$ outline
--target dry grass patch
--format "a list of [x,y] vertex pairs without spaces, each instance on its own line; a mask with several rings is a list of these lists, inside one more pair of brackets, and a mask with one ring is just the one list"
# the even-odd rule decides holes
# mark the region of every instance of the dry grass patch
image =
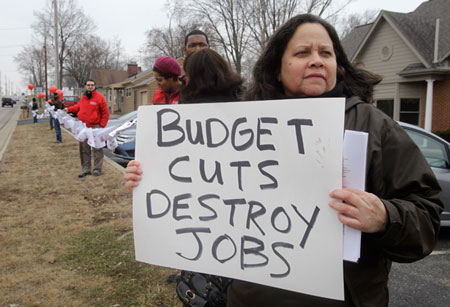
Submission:
[[0,164],[0,247],[0,306],[106,306],[180,306],[172,284],[166,284],[166,277],[175,271],[136,262],[134,258],[134,246],[132,233],[131,194],[124,188],[121,173],[105,162],[102,177],[88,176],[80,180],[77,176],[81,171],[79,159],[78,144],[69,134],[63,132],[63,144],[54,144],[55,137],[54,132],[49,130],[48,123],[42,123],[17,127]]

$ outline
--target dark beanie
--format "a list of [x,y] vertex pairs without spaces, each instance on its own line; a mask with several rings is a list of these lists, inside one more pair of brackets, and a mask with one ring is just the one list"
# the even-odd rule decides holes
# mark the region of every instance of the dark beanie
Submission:
[[177,61],[173,58],[168,56],[160,56],[156,61],[154,65],[154,67],[162,73],[166,75],[173,76],[180,76],[182,73],[181,68]]

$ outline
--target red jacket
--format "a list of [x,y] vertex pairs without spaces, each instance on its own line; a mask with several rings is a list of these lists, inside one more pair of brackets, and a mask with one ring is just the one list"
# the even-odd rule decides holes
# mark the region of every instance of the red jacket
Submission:
[[68,108],[68,112],[75,113],[77,114],[79,120],[85,123],[87,127],[92,127],[98,125],[102,128],[105,127],[109,119],[109,110],[104,96],[96,91],[93,90],[91,100],[86,95],[82,95],[81,99],[77,104],[73,106]]
[[155,93],[153,97],[152,103],[155,104],[178,104],[179,102],[180,89],[179,89],[174,92],[170,94],[167,93],[158,88]]

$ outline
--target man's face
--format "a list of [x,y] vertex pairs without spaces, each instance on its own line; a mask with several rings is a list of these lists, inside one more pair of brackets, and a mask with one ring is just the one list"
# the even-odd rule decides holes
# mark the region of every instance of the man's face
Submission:
[[85,86],[85,89],[89,92],[91,92],[95,90],[95,83],[91,81],[88,81]]
[[190,35],[188,38],[187,43],[184,49],[184,52],[186,56],[198,50],[206,48],[209,48],[209,46],[204,35],[198,34],[194,34],[196,35]]

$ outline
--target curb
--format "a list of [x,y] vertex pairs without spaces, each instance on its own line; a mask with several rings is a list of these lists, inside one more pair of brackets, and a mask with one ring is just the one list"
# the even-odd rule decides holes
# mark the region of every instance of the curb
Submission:
[[[14,132],[18,122],[20,114],[20,109],[17,109],[16,114],[10,120],[6,125],[8,127],[5,129],[10,129],[7,137],[3,147],[0,152],[0,162],[2,159],[3,155],[7,148],[13,133]],[[14,124],[9,124],[12,122],[14,122]],[[10,126],[13,126],[11,129]]]

